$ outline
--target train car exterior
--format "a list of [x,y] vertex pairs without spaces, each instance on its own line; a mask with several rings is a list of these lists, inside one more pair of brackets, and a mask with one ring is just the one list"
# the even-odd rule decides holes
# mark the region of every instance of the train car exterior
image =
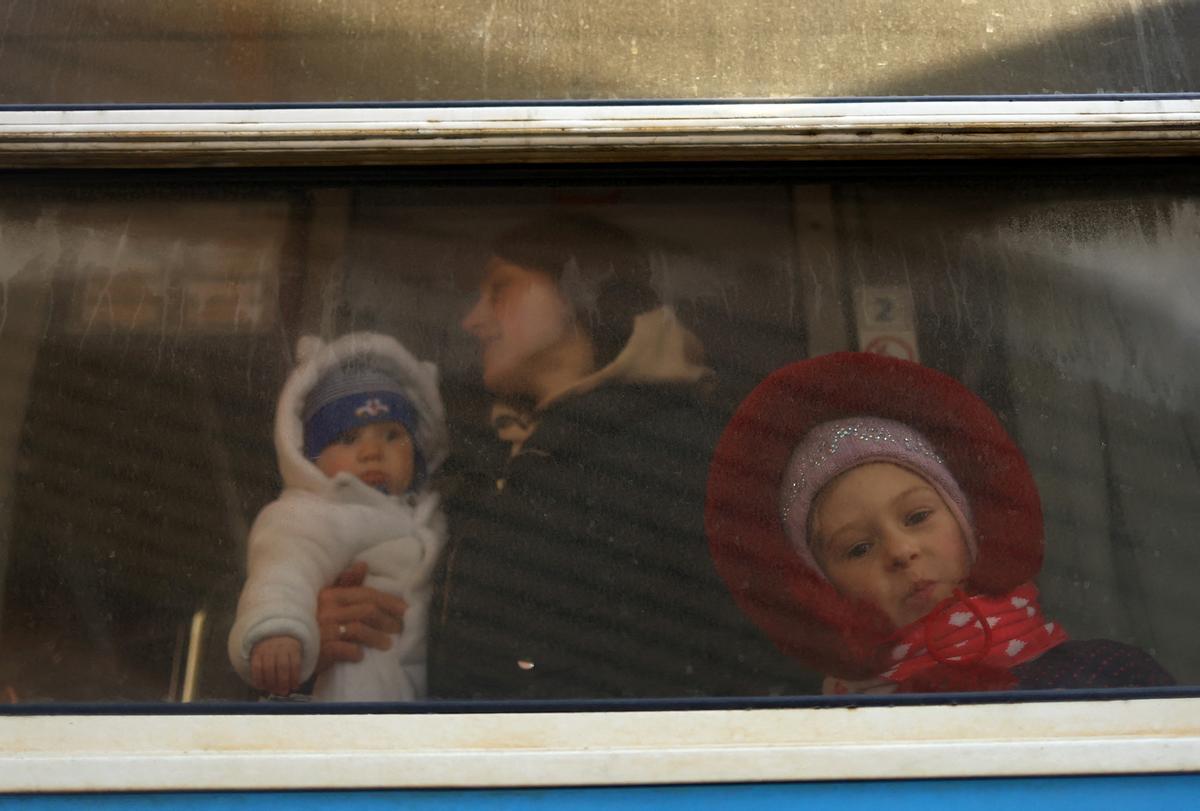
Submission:
[[[1187,801],[1200,790],[1200,666],[1189,609],[1196,467],[1196,246],[1200,56],[1186,32],[1200,21],[1193,3],[1091,1],[1047,8],[1020,0],[895,8],[868,0],[837,11],[802,2],[724,6],[670,1],[602,10],[575,3],[411,4],[405,8],[218,4],[217,12],[134,13],[81,3],[58,12],[11,9],[0,55],[11,67],[0,116],[0,245],[5,250],[0,345],[12,391],[0,427],[3,522],[0,690],[0,803],[14,807],[137,806],[508,807],[549,802],[587,809],[632,803],[918,807],[932,800],[1132,807]],[[1048,550],[1040,584],[1065,624],[1147,648],[1174,674],[1178,687],[854,697],[779,689],[770,695],[330,705],[252,701],[222,656],[250,522],[276,486],[267,431],[275,394],[295,335],[417,323],[405,337],[442,365],[453,424],[466,424],[480,397],[458,328],[478,247],[470,240],[549,206],[599,214],[655,240],[656,289],[702,339],[734,402],[775,366],[832,351],[867,348],[944,368],[983,394],[1029,457],[1046,510]],[[1106,539],[1097,552],[1076,538],[1084,531]]]

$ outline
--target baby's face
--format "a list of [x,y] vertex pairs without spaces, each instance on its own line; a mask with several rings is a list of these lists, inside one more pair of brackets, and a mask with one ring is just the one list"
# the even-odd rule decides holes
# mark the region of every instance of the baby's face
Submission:
[[412,481],[414,470],[412,439],[402,424],[393,421],[372,423],[351,429],[320,453],[315,461],[316,466],[328,477],[344,472],[351,473],[364,482],[390,495],[402,494],[407,491]]
[[819,494],[813,508],[812,544],[814,556],[832,584],[843,594],[864,599],[878,606],[899,629],[924,616],[966,580],[971,565],[962,527],[936,490],[923,477],[891,463],[870,463],[851,469],[830,482]]

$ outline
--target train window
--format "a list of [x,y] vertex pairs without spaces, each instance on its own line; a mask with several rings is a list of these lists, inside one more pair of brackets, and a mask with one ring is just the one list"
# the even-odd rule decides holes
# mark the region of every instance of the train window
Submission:
[[[0,352],[7,378],[0,432],[0,697],[19,746],[55,759],[90,752],[138,763],[195,746],[230,766],[230,787],[329,785],[302,771],[305,752],[336,750],[347,766],[339,785],[378,785],[380,763],[429,766],[382,784],[450,785],[462,751],[516,755],[571,761],[539,782],[580,782],[593,750],[642,750],[618,779],[645,780],[666,756],[695,779],[742,779],[751,747],[771,747],[758,778],[903,775],[909,745],[949,752],[972,741],[986,762],[938,774],[1121,768],[1118,749],[1087,762],[1087,744],[1133,734],[1180,741],[1154,768],[1187,769],[1200,667],[1190,607],[1200,462],[1198,166],[1191,157],[1120,155],[1187,151],[1196,104],[1178,101],[985,109],[932,101],[898,133],[899,105],[841,107],[824,122],[806,105],[631,111],[664,128],[660,138],[591,110],[448,110],[444,120],[411,110],[269,111],[241,134],[210,125],[229,112],[10,113],[9,161],[68,163],[68,169],[13,172],[0,181]],[[1066,760],[1040,766],[1006,759],[1028,741],[1042,741]],[[936,157],[1005,157],[1001,160],[890,161],[926,138]],[[194,787],[200,771],[155,777],[122,787]],[[248,775],[248,748],[288,753],[258,777]],[[748,745],[714,771],[705,753],[735,739]],[[77,789],[106,785],[100,765],[56,785]],[[310,165],[339,146],[353,157],[330,169]],[[1058,121],[1019,141],[1013,121]],[[553,114],[578,120],[569,137],[544,126]],[[1033,161],[1023,155],[1076,151],[1075,161]],[[38,148],[36,132],[54,132],[61,145]]]

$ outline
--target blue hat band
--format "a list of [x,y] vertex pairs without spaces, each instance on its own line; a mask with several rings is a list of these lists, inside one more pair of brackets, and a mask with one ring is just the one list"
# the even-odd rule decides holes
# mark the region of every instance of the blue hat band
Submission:
[[345,433],[359,426],[381,422],[397,422],[404,426],[412,441],[414,460],[414,478],[409,490],[415,490],[420,486],[425,474],[425,460],[418,441],[417,429],[419,424],[417,411],[408,399],[393,391],[368,391],[343,396],[326,404],[316,411],[304,424],[304,455],[311,460],[315,460],[325,448],[337,441]]

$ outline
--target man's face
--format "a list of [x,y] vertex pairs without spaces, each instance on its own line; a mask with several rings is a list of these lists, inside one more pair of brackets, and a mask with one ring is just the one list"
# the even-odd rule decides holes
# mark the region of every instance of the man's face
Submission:
[[462,321],[462,328],[479,340],[482,352],[483,380],[486,389],[499,394],[537,395],[538,381],[554,367],[556,350],[566,343],[574,330],[571,309],[560,293],[554,280],[547,274],[519,266],[493,256],[487,263],[478,301]]
[[315,461],[316,467],[329,478],[344,471],[350,473],[369,485],[393,496],[406,492],[411,484],[414,472],[413,447],[410,435],[401,423],[393,421],[383,421],[359,426],[344,433],[334,442],[322,450]]

